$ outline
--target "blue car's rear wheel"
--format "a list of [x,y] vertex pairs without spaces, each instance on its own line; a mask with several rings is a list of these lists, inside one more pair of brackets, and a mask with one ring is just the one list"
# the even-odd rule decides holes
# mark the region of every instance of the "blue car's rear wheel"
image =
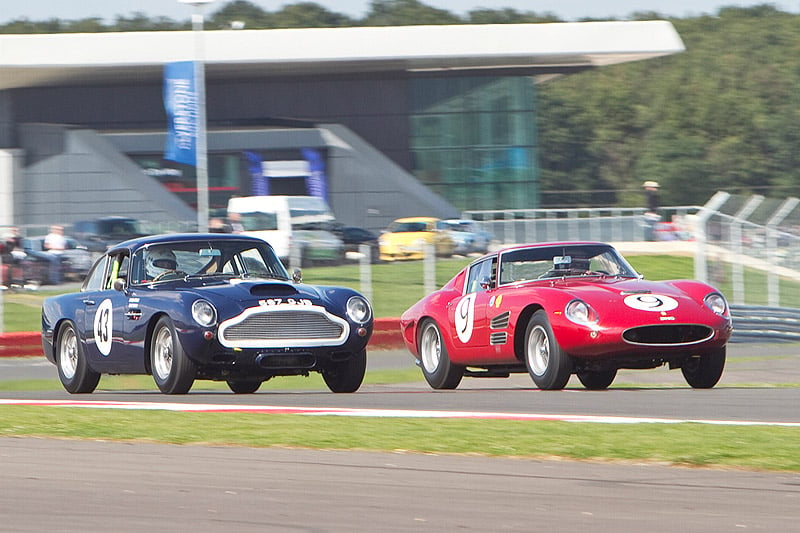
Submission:
[[561,349],[555,337],[545,311],[540,309],[533,314],[526,329],[525,346],[525,359],[528,372],[537,386],[544,390],[559,390],[565,387],[571,375],[572,363],[570,356]]
[[454,389],[459,385],[464,373],[464,367],[456,365],[451,362],[445,346],[438,325],[432,320],[426,320],[421,324],[418,343],[418,352],[420,356],[420,365],[424,376],[429,385],[435,389]]
[[158,321],[153,331],[150,346],[151,371],[155,382],[160,390],[166,394],[186,394],[193,384],[196,373],[196,368],[192,361],[186,355],[177,337],[172,321],[166,316],[162,316]]
[[256,392],[260,387],[263,381],[259,380],[227,380],[227,384],[231,391],[237,394],[250,394]]
[[88,364],[74,326],[72,322],[66,322],[59,330],[56,343],[56,354],[59,379],[66,390],[71,393],[90,393],[94,391],[100,379],[100,374],[91,370]]

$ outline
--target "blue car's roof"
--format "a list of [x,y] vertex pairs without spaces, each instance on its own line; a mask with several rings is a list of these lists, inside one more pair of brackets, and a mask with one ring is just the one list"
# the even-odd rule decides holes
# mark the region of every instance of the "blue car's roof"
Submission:
[[221,240],[241,240],[251,241],[255,243],[268,244],[262,239],[250,236],[238,234],[212,233],[175,233],[171,234],[167,234],[147,236],[128,240],[117,244],[110,249],[109,252],[116,250],[123,249],[135,250],[146,244],[157,244],[175,242]]

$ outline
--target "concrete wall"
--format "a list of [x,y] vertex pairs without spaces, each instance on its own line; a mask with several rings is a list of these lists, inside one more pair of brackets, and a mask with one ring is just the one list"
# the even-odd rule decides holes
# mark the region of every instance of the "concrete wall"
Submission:
[[[394,219],[406,216],[434,216],[442,218],[457,217],[459,213],[453,206],[418,182],[410,173],[349,129],[339,124],[323,124],[316,128],[256,129],[208,132],[209,151],[275,150],[288,149],[315,148],[327,151],[328,198],[337,220],[346,225],[362,227],[376,231],[383,229]],[[157,153],[163,150],[166,134],[153,132],[145,134],[120,133],[103,135],[121,154]]]
[[17,207],[14,223],[20,225],[70,224],[79,220],[111,215],[121,215],[154,222],[180,223],[197,219],[195,212],[153,179],[147,176],[131,161],[100,135],[93,131],[60,126],[28,124],[20,127],[20,140],[28,155],[28,165],[15,179],[14,187]]
[[456,218],[460,213],[449,203],[416,180],[413,176],[347,128],[337,124],[320,125],[327,137],[329,154],[328,162],[332,185],[330,189],[330,203],[338,219],[345,224],[363,227],[376,231],[383,229],[394,219],[411,216],[433,216],[441,218]]
[[15,124],[14,121],[12,91],[0,91],[0,148],[14,148],[16,140],[14,133]]
[[15,203],[15,178],[21,174],[24,151],[20,150],[4,150],[0,149],[0,226],[9,226],[15,224],[15,213],[18,211]]

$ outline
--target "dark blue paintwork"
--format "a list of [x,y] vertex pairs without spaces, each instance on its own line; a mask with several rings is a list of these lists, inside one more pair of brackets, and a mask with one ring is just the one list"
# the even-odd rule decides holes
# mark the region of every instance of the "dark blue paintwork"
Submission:
[[[356,322],[345,312],[349,298],[363,296],[349,288],[311,285],[293,282],[268,244],[258,238],[226,234],[172,234],[133,239],[114,246],[95,264],[80,292],[47,298],[42,306],[42,338],[44,353],[48,360],[57,365],[59,330],[69,323],[73,326],[90,371],[99,374],[148,374],[152,372],[150,349],[154,327],[161,316],[169,316],[182,349],[197,369],[196,379],[264,381],[272,376],[306,374],[310,371],[321,372],[364,351],[372,331],[372,311],[364,322]],[[142,257],[148,248],[155,245],[219,249],[238,246],[258,248],[269,266],[274,260],[274,277],[239,274],[185,275],[177,279],[155,282],[143,279]],[[335,343],[320,345],[320,341],[289,338],[252,341],[245,347],[225,346],[220,338],[220,326],[230,320],[246,314],[279,309],[290,313],[312,308],[330,319],[346,321],[349,332]],[[192,316],[192,304],[200,299],[210,302],[216,308],[217,320],[212,326],[202,326]],[[129,257],[125,286],[109,287],[113,281],[113,257]],[[111,343],[107,354],[102,353],[104,326],[98,326],[100,307],[109,307]],[[100,278],[105,279],[104,286],[92,286]],[[99,274],[104,267],[105,277]],[[301,319],[298,328],[304,327]]]

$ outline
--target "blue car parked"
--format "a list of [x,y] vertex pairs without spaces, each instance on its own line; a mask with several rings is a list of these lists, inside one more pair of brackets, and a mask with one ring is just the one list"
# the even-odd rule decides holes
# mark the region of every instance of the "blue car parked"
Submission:
[[132,239],[110,248],[92,267],[79,293],[48,297],[42,307],[43,346],[46,358],[57,366],[60,380],[69,393],[92,393],[102,374],[151,374],[160,391],[167,394],[187,394],[196,379],[225,381],[234,393],[252,393],[271,377],[320,373],[331,392],[354,392],[361,386],[366,368],[366,346],[372,332],[373,316],[371,306],[363,296],[349,288],[312,286],[301,282],[299,270],[291,278],[268,243],[258,238],[228,234],[175,234]]

